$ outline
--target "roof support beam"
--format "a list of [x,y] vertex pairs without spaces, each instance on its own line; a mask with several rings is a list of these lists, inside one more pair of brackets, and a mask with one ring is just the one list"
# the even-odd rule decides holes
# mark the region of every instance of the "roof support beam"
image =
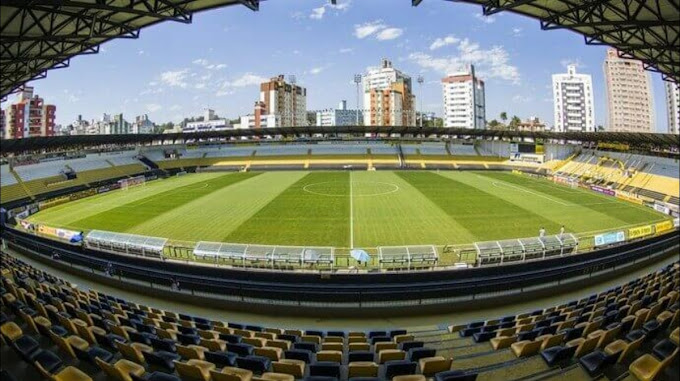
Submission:
[[498,13],[505,10],[510,10],[520,6],[530,4],[537,0],[488,0],[483,6],[483,14],[489,16]]
[[259,4],[260,0],[239,0],[239,2],[253,11],[259,11]]

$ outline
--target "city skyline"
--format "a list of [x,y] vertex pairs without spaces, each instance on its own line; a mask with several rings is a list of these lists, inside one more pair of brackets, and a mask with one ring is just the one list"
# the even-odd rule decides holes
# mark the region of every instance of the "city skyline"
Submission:
[[[104,113],[121,112],[127,115],[147,114],[156,122],[179,121],[185,117],[200,114],[204,107],[214,108],[221,115],[232,118],[252,112],[252,103],[260,83],[277,73],[297,76],[298,82],[309,90],[308,110],[328,109],[344,98],[354,109],[355,87],[352,81],[353,74],[366,72],[366,66],[375,66],[383,56],[391,58],[398,67],[413,78],[425,76],[425,84],[415,87],[418,110],[444,115],[440,80],[461,64],[472,63],[479,68],[479,77],[486,82],[486,120],[497,119],[501,111],[524,118],[536,116],[552,125],[553,108],[550,75],[564,71],[569,63],[577,64],[578,72],[593,75],[596,123],[605,125],[606,113],[605,86],[601,67],[607,48],[585,46],[579,36],[563,31],[543,32],[536,21],[512,15],[482,16],[480,7],[460,4],[453,5],[437,2],[425,2],[415,9],[405,4],[394,4],[389,16],[380,11],[389,1],[379,0],[373,2],[339,1],[336,7],[321,1],[266,2],[258,13],[236,7],[197,14],[191,26],[166,23],[144,30],[139,40],[131,41],[115,41],[103,45],[102,54],[73,59],[71,69],[51,72],[46,79],[32,83],[48,102],[58,104],[57,124],[70,124],[79,113],[93,118]],[[658,74],[652,74],[657,132],[667,131],[664,85]],[[263,33],[281,30],[269,44],[254,46],[246,39],[234,38],[223,44],[223,39],[247,34],[253,31],[252,22],[259,22]],[[170,52],[164,51],[163,41],[169,41],[180,48]]]

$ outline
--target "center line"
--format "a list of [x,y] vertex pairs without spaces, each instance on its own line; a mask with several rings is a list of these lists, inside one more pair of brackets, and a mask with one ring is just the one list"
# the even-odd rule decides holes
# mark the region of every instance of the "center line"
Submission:
[[350,249],[354,249],[354,244],[353,223],[353,194],[352,175],[352,171],[350,170],[349,178],[350,188],[350,198],[349,196],[350,202]]

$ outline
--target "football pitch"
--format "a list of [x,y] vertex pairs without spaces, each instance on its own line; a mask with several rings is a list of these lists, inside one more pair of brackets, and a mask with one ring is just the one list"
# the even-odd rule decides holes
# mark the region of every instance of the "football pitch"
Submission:
[[338,171],[330,172],[263,172],[194,174],[150,182],[143,186],[102,194],[53,207],[30,217],[31,221],[54,226],[86,231],[95,229],[169,238],[173,240],[357,248],[422,244],[447,245],[536,236],[542,226],[548,234],[557,234],[563,224],[567,232],[583,233],[625,227],[664,220],[665,216],[648,208],[582,189],[574,189],[531,177],[503,172],[411,171]]

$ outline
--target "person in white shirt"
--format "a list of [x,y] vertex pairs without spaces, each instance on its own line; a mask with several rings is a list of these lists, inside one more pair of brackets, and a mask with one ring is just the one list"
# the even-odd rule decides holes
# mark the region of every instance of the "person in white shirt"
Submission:
[[545,230],[542,226],[539,231],[539,237],[543,238],[545,235]]

